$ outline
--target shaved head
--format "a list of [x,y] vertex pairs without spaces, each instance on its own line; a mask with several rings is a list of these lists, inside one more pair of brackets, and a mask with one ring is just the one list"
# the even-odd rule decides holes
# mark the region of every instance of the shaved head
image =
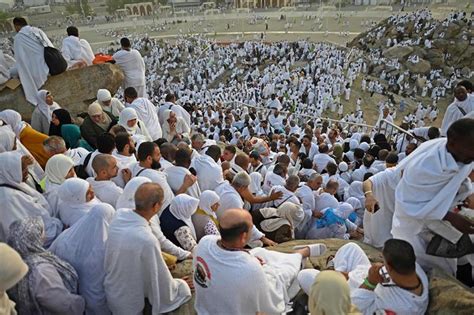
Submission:
[[108,168],[115,158],[112,156],[108,154],[100,154],[96,156],[95,156],[92,162],[92,167],[96,174],[100,173],[99,172]]
[[[253,225],[252,217],[248,211],[241,209],[227,209],[224,213],[219,219],[219,229],[221,236],[222,241],[230,243],[233,243],[240,240],[243,242],[242,247],[247,243],[251,233],[250,232]],[[242,237],[243,233],[247,233],[248,237],[244,238]]]
[[161,206],[164,198],[164,194],[163,190],[159,184],[155,183],[144,183],[138,188],[135,194],[135,202],[136,210],[145,212],[146,211],[150,211],[154,206],[158,204]]
[[247,154],[241,153],[240,153],[236,155],[235,160],[235,164],[241,167],[241,168],[246,170],[248,168],[250,161],[250,160]]

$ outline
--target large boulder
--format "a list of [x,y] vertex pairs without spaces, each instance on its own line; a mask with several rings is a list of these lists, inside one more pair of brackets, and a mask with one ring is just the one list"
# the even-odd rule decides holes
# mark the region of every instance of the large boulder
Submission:
[[[50,76],[42,88],[50,91],[54,97],[56,102],[62,107],[70,111],[72,115],[85,111],[90,103],[95,100],[98,89],[104,88],[109,90],[113,94],[117,91],[123,81],[124,75],[120,68],[116,65],[107,63],[105,64],[95,65],[80,69],[68,71],[56,76]],[[25,120],[29,120],[34,107],[26,101],[21,85],[13,89],[5,88],[0,91],[0,110],[7,109],[12,109],[18,111]]]
[[408,46],[394,46],[390,48],[389,48],[383,52],[383,55],[388,58],[394,58],[403,59],[413,53],[413,48]]
[[430,62],[420,58],[418,63],[413,63],[409,61],[406,64],[407,69],[413,73],[418,74],[425,74],[429,73],[431,69],[431,65]]

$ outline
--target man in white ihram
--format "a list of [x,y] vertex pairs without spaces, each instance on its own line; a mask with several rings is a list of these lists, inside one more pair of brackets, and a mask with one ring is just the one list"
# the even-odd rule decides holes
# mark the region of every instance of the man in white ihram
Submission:
[[455,258],[446,258],[425,254],[430,238],[434,233],[439,234],[453,243],[457,243],[462,234],[474,234],[474,222],[457,213],[450,211],[463,202],[467,208],[474,208],[474,195],[469,177],[472,171],[474,156],[474,119],[464,118],[455,122],[449,127],[446,138],[432,140],[424,143],[409,156],[403,160],[397,169],[403,173],[395,192],[395,210],[393,219],[392,232],[393,237],[408,241],[413,247],[420,265],[426,270],[437,267],[450,274],[455,275],[457,262]]
[[145,183],[138,188],[135,194],[135,209],[119,209],[110,225],[108,238],[106,243],[105,256],[105,273],[104,286],[109,307],[113,314],[134,315],[141,314],[146,306],[152,308],[151,313],[155,315],[171,312],[187,302],[191,297],[192,282],[189,278],[177,279],[173,278],[163,259],[159,242],[153,233],[150,224],[150,220],[157,215],[163,201],[163,191],[157,183]]
[[251,238],[253,224],[250,212],[240,209],[229,209],[222,216],[219,221],[220,236],[211,235],[203,237],[197,246],[196,253],[193,263],[196,298],[195,307],[198,314],[225,314],[232,315],[265,313],[266,314],[279,314],[289,311],[288,303],[300,289],[296,279],[297,275],[301,268],[302,260],[310,256],[318,256],[323,254],[327,247],[323,244],[313,244],[296,248],[295,254],[285,254],[258,248],[247,251],[244,247]]
[[124,73],[124,77],[123,88],[133,87],[137,91],[138,97],[147,97],[146,89],[145,84],[145,64],[143,59],[140,53],[136,49],[132,49],[130,41],[128,38],[122,38],[120,42],[121,44],[121,50],[117,51],[112,57],[116,64],[120,66],[120,67]]
[[86,67],[91,65],[95,57],[90,45],[85,39],[79,39],[79,32],[77,28],[73,26],[67,27],[67,37],[63,39],[61,52],[68,64],[68,70]]
[[16,62],[15,66],[18,73],[25,96],[27,101],[35,106],[38,102],[37,97],[37,93],[40,88],[46,81],[49,73],[49,69],[44,58],[44,49],[43,42],[49,46],[54,47],[51,42],[43,31],[35,27],[29,26],[24,18],[17,17],[12,20],[17,33],[14,38],[14,55]]

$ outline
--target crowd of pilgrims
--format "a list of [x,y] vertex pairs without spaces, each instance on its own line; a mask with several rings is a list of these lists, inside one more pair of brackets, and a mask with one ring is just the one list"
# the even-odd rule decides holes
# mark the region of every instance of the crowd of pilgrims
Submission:
[[[171,312],[191,299],[192,290],[196,293],[195,310],[200,314],[227,314],[284,313],[291,310],[291,302],[300,288],[309,295],[308,306],[312,314],[372,313],[387,310],[399,314],[424,314],[428,305],[428,281],[425,272],[436,266],[455,276],[457,260],[427,255],[416,231],[408,229],[426,221],[440,221],[453,204],[474,208],[471,180],[472,162],[474,95],[471,81],[456,82],[455,98],[441,127],[418,127],[407,133],[388,132],[396,109],[380,105],[380,124],[373,128],[356,124],[363,122],[361,109],[332,123],[322,117],[325,110],[335,111],[342,97],[355,103],[350,94],[351,85],[364,68],[364,59],[328,44],[306,42],[262,44],[254,41],[220,46],[199,37],[179,40],[177,44],[156,45],[149,39],[136,40],[133,46],[149,53],[143,58],[144,70],[134,58],[122,63],[118,52],[113,56],[126,75],[123,88],[115,97],[106,89],[97,90],[97,100],[76,118],[58,104],[49,91],[39,89],[30,124],[15,110],[0,111],[0,198],[3,202],[0,229],[1,244],[0,305],[11,313],[28,314],[130,314]],[[372,264],[358,245],[349,242],[327,261],[328,268],[337,271],[300,270],[307,257],[324,255],[327,246],[317,243],[295,248],[293,254],[276,253],[261,248],[296,239],[328,239],[359,240],[383,250],[384,264]],[[429,180],[413,190],[425,189],[425,199],[442,197],[433,190],[453,185],[434,218],[414,205],[411,181]],[[193,276],[174,279],[170,272],[181,260],[193,259]],[[142,57],[127,39],[122,39],[122,53]],[[414,174],[423,171],[422,165],[428,169],[425,177]],[[405,204],[399,213],[395,201]],[[139,71],[144,78],[131,75]],[[221,81],[224,70],[229,75]],[[454,214],[457,223],[464,221]],[[456,109],[465,106],[466,113]]]

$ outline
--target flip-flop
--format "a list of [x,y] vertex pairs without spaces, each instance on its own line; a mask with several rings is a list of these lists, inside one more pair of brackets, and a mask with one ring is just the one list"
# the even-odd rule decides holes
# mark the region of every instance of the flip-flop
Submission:
[[323,255],[326,251],[327,249],[326,245],[321,243],[318,243],[316,244],[301,245],[295,246],[293,248],[294,250],[301,249],[305,249],[303,248],[308,247],[310,250],[310,257],[314,257]]

